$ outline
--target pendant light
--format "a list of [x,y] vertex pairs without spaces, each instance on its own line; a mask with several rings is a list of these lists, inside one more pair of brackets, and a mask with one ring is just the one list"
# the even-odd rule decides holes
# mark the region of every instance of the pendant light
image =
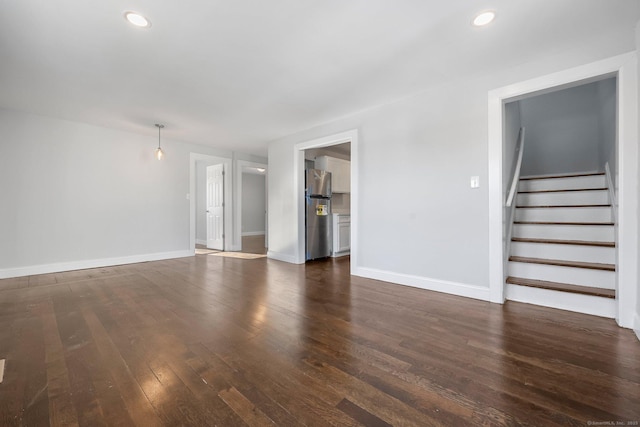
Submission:
[[165,127],[163,124],[155,124],[155,125],[158,129],[158,147],[155,152],[157,160],[162,160],[164,153],[162,149],[161,148],[160,139],[160,135],[161,129]]

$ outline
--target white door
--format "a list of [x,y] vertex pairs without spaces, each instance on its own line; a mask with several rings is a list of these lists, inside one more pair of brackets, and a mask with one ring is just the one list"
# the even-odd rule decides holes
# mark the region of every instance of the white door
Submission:
[[224,250],[224,164],[217,164],[219,165],[207,166],[206,170],[207,182],[206,188],[207,226],[207,248],[219,250]]

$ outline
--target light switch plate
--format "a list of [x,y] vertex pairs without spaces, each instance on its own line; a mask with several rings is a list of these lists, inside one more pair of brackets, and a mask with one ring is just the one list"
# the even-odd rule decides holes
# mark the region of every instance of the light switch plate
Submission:
[[470,179],[470,186],[472,189],[479,188],[479,176],[472,176]]

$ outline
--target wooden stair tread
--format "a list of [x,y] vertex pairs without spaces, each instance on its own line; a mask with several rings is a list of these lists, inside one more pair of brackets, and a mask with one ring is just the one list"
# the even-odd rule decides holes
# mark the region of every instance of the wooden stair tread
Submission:
[[514,224],[519,224],[542,225],[585,225],[592,226],[590,225],[597,226],[612,226],[615,224],[612,222],[555,222],[533,221],[514,221]]
[[575,285],[562,283],[538,280],[515,277],[507,277],[506,283],[511,284],[532,287],[543,289],[573,293],[608,298],[615,298],[615,290],[611,289],[599,288]]
[[564,189],[542,190],[522,191],[518,191],[518,194],[524,194],[543,193],[547,193],[570,192],[574,192],[595,191],[599,191],[608,190],[608,188],[606,187],[598,187],[594,188],[590,188],[568,189]]
[[520,180],[527,180],[550,179],[573,178],[577,177],[596,176],[606,175],[604,172],[595,172],[591,173],[580,173],[564,175],[541,176],[535,176],[521,177]]
[[601,207],[605,208],[606,207],[610,208],[612,204],[586,204],[584,205],[538,205],[524,206],[518,205],[515,207],[519,209],[538,208],[592,208]]
[[590,241],[578,240],[571,240],[549,239],[527,238],[519,238],[515,237],[511,239],[514,242],[532,243],[551,244],[563,244],[568,245],[589,246],[606,247],[611,248],[615,248],[615,242]]
[[615,271],[615,264],[596,263],[572,261],[559,260],[514,256],[510,256],[508,261],[527,263],[549,265],[556,266],[580,268],[609,271]]

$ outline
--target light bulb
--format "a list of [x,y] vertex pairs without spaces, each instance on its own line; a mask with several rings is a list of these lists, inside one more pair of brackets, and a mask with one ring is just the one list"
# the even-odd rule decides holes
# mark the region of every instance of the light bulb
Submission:
[[478,26],[484,26],[488,24],[494,20],[495,16],[495,12],[491,11],[487,11],[476,16],[476,17],[473,21],[473,25]]
[[162,160],[164,154],[161,148],[159,146],[156,151],[156,157],[158,160]]
[[135,12],[128,11],[124,13],[125,19],[131,24],[137,27],[144,28],[148,28],[152,25],[149,20],[143,16]]

